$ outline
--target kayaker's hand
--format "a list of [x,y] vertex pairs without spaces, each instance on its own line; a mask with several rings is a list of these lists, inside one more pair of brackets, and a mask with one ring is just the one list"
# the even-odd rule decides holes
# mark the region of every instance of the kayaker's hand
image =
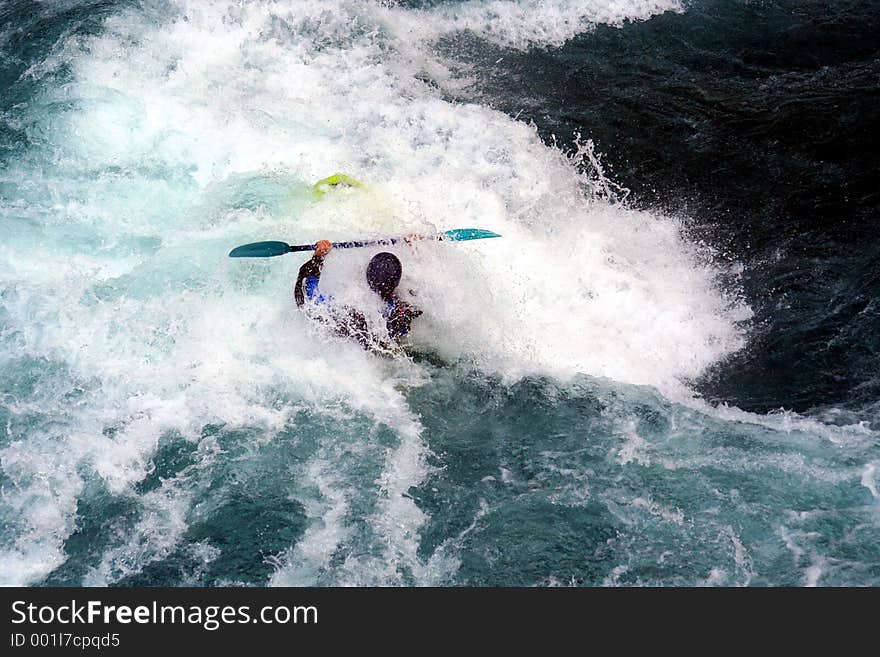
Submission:
[[327,240],[319,240],[315,245],[315,256],[319,258],[323,258],[329,253],[332,248],[332,244]]

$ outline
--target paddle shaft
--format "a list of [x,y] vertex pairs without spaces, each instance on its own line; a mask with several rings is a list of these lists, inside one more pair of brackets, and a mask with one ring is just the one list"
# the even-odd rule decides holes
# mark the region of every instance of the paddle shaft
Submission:
[[[386,244],[393,245],[405,240],[402,238],[388,238],[384,239],[363,241],[355,241],[335,242],[331,243],[333,248],[356,248],[377,245],[382,245]],[[311,251],[315,249],[315,244],[303,244],[301,245],[289,245],[289,251],[294,252]]]
[[[500,235],[487,230],[467,228],[460,228],[446,231],[435,237],[414,236],[410,237],[395,237],[371,240],[349,241],[331,243],[334,248],[354,248],[377,245],[391,245],[406,242],[428,239],[434,239],[442,241],[464,241],[487,238],[500,237]],[[307,252],[315,249],[316,244],[291,245],[281,241],[265,241],[238,246],[229,253],[230,257],[271,257],[278,256],[293,252]]]

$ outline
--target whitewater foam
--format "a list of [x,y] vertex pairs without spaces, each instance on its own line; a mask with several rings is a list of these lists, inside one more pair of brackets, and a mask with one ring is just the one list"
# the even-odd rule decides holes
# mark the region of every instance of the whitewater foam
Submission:
[[435,39],[448,34],[466,30],[501,46],[520,50],[538,46],[559,46],[575,36],[602,24],[619,26],[628,21],[644,20],[666,11],[683,11],[682,3],[678,0],[620,0],[612,3],[602,0],[527,0],[523,1],[501,0],[474,0],[467,2],[443,4],[418,11],[393,11],[393,22],[389,21],[397,33],[428,39]]

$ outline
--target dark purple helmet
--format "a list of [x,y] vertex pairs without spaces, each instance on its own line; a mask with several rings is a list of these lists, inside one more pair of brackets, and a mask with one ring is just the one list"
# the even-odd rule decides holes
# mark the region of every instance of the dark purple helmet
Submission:
[[387,252],[381,252],[374,256],[369,263],[366,272],[366,278],[370,288],[384,298],[390,297],[399,283],[402,275],[402,266],[399,260],[394,254]]

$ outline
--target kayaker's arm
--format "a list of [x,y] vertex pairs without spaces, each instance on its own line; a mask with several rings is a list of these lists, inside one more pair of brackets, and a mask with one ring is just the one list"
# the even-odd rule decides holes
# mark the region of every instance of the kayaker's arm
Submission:
[[295,286],[294,295],[297,306],[300,307],[304,305],[306,296],[311,297],[317,287],[325,257],[332,247],[331,243],[326,240],[317,241],[314,256],[301,266]]

